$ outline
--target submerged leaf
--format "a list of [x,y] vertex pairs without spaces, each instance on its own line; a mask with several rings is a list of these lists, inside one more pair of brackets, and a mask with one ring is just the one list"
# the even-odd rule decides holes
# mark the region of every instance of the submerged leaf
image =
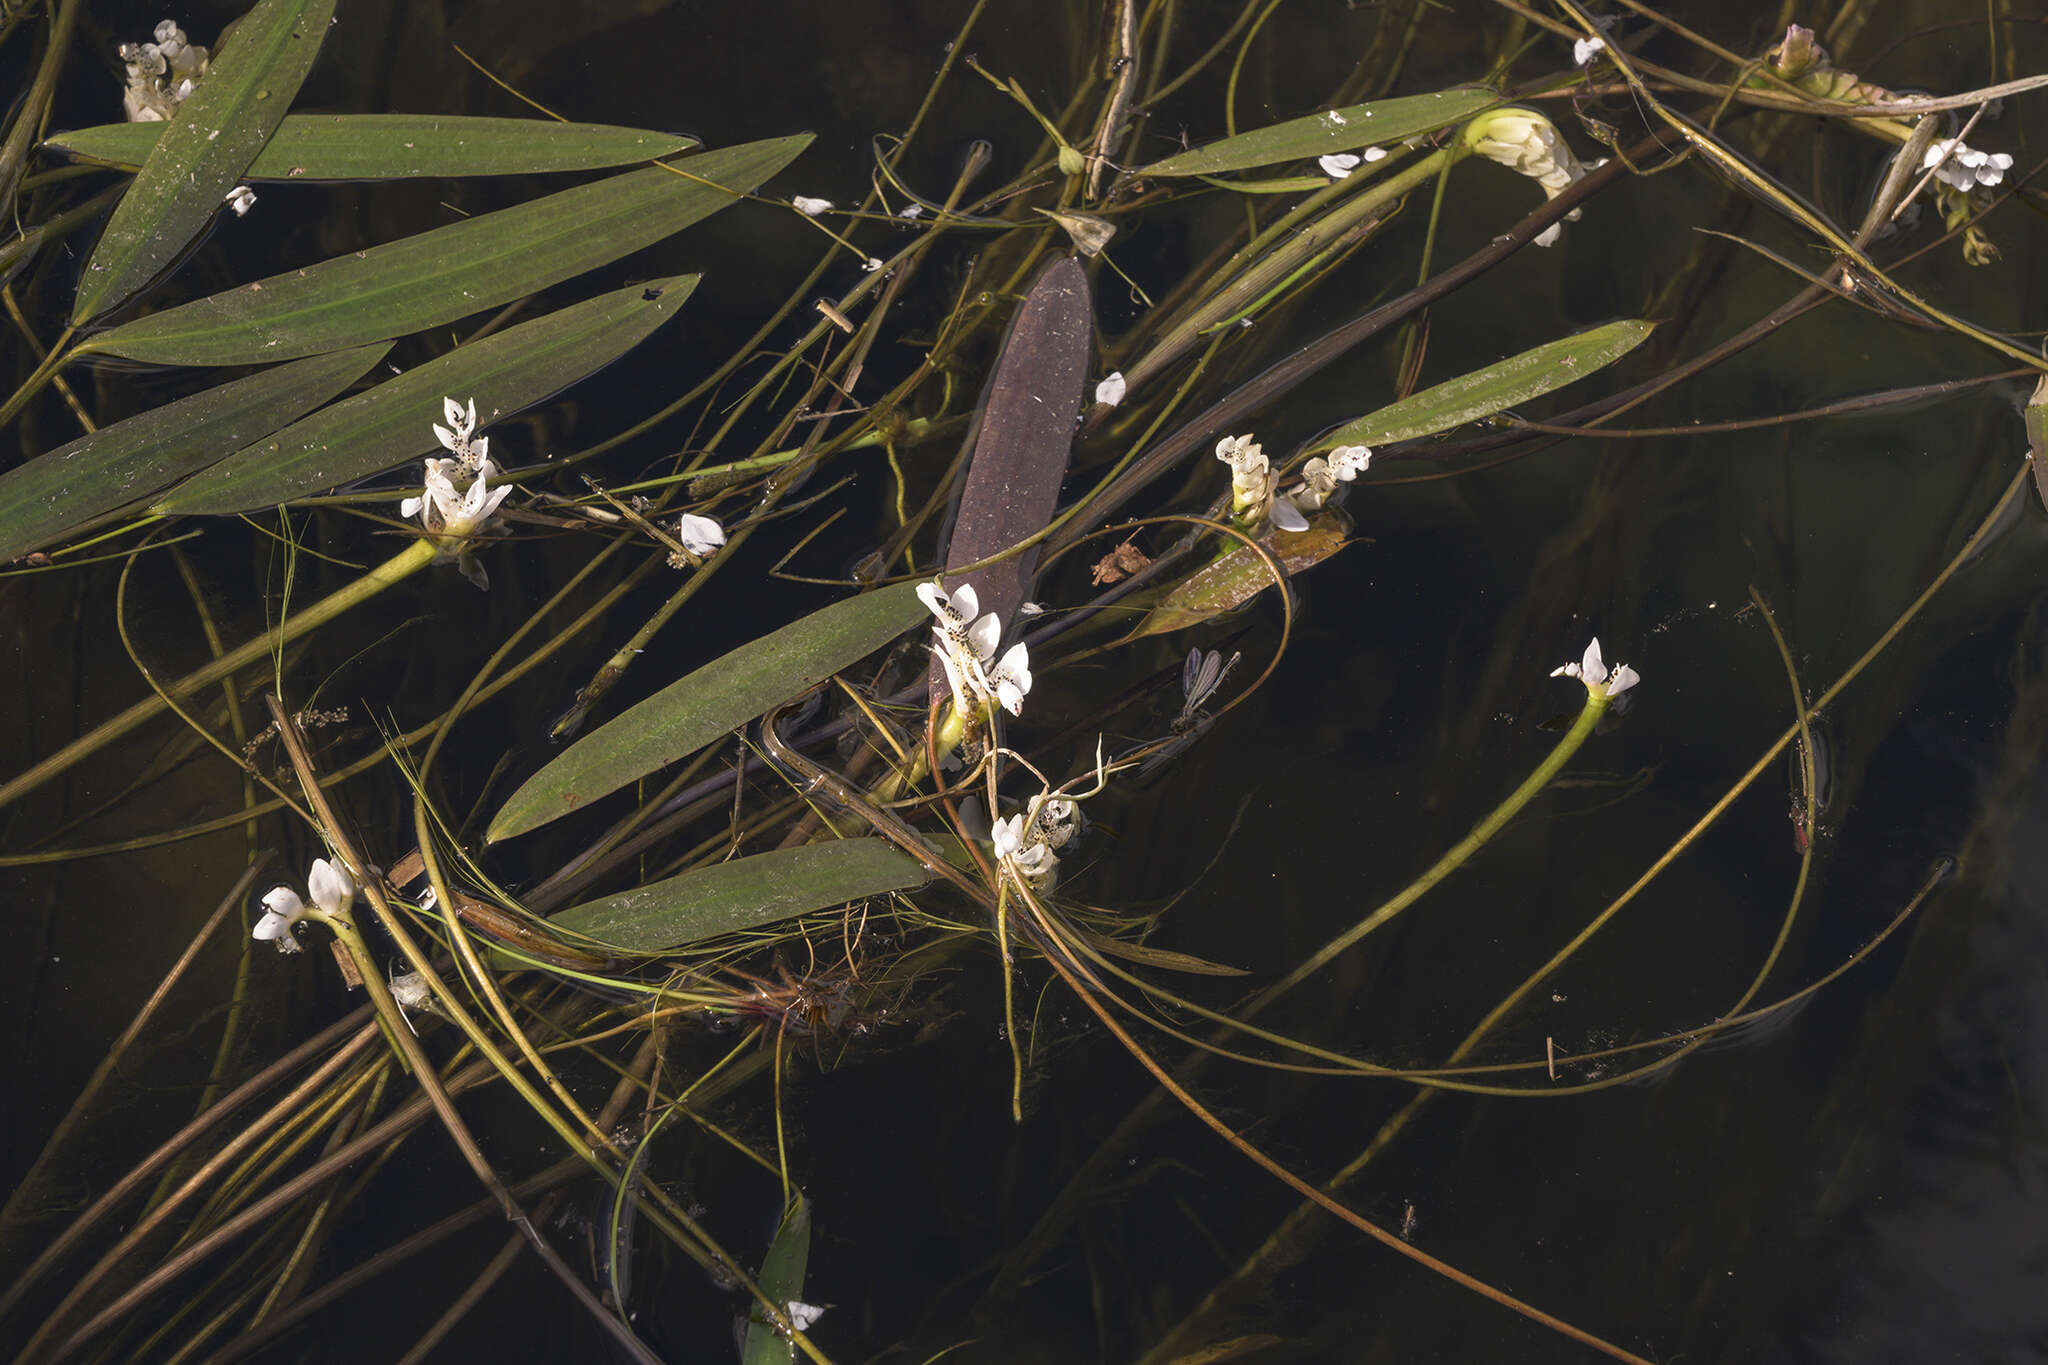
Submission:
[[[1276,581],[1265,559],[1240,543],[1226,555],[1195,572],[1165,595],[1145,616],[1123,642],[1190,627],[1242,606]],[[1297,533],[1271,531],[1260,541],[1290,577],[1331,557],[1349,544],[1350,520],[1339,508],[1327,507],[1315,513],[1307,530]]]
[[803,134],[711,152],[677,163],[635,171],[283,274],[157,313],[87,339],[77,349],[166,364],[227,365],[290,358],[410,333],[472,315],[555,284],[649,245],[727,206],[787,165],[811,139]]
[[[698,145],[691,137],[623,127],[508,118],[404,114],[292,115],[285,118],[241,179],[311,182],[381,180],[422,177],[463,177],[583,171],[654,160]],[[55,134],[42,144],[42,150],[125,170],[141,165],[167,127],[160,123],[119,123]]]
[[833,604],[724,655],[642,701],[571,746],[521,785],[492,820],[486,838],[493,843],[528,832],[692,753],[857,661],[929,616],[911,583],[903,583]]
[[1233,136],[1168,158],[1137,171],[1137,175],[1159,177],[1209,175],[1295,161],[1411,138],[1463,121],[1500,102],[1500,96],[1486,90],[1466,89],[1395,98],[1323,112]]
[[[787,1314],[801,1299],[806,1276],[811,1229],[810,1203],[799,1193],[792,1193],[776,1234],[763,1261],[757,1282],[764,1295]],[[740,1365],[787,1365],[794,1357],[794,1348],[767,1318],[763,1308],[757,1301],[750,1310]]]
[[275,367],[121,420],[0,475],[0,563],[42,548],[126,509],[278,429],[333,397],[362,375],[390,349],[386,344],[333,353]]
[[717,935],[760,927],[769,923],[924,884],[930,875],[921,863],[881,838],[852,838],[761,853],[702,868],[556,913],[551,922],[625,953],[658,953],[691,945]]
[[1310,449],[1321,451],[1344,445],[1377,446],[1444,432],[1559,389],[1614,362],[1648,337],[1655,324],[1638,320],[1623,320],[1536,347],[1496,364],[1444,382],[1356,420],[1318,439]]
[[479,395],[487,424],[546,398],[612,362],[676,313],[700,278],[692,275],[619,290],[529,321],[464,346],[318,412],[216,464],[172,491],[151,509],[161,514],[225,514],[271,507],[390,469],[438,448],[430,425],[446,394]]
[[[1089,365],[1094,319],[1087,277],[1079,261],[1070,257],[1055,261],[1041,272],[1010,326],[972,436],[974,450],[947,550],[948,588],[968,583],[975,588],[980,609],[1007,624],[1024,599],[1040,553],[1036,546],[955,578],[953,568],[984,560],[1042,530],[1051,520],[1068,464]],[[949,695],[935,663],[930,685],[936,695]]]
[[[209,222],[283,118],[318,53],[335,7],[335,0],[261,0],[236,23],[234,34],[172,118],[105,228],[80,281],[71,316],[74,325],[117,306],[166,268]],[[290,352],[253,360],[294,358],[307,352]]]

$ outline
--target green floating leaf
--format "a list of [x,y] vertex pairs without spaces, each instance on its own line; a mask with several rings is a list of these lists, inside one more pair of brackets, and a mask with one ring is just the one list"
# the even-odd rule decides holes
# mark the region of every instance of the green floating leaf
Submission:
[[[1265,559],[1240,543],[1233,550],[1188,577],[1159,601],[1122,642],[1187,628],[1242,606],[1276,581]],[[1350,520],[1341,510],[1328,506],[1311,517],[1308,530],[1296,533],[1272,530],[1260,539],[1290,577],[1331,557],[1349,544]]]
[[1655,324],[1638,320],[1623,320],[1536,347],[1489,367],[1444,382],[1356,420],[1318,439],[1311,449],[1320,450],[1355,444],[1374,446],[1436,434],[1491,415],[1568,385],[1616,361],[1647,338]]
[[811,140],[803,134],[703,154],[675,164],[635,171],[276,276],[136,320],[87,339],[76,349],[165,364],[226,365],[285,359],[403,335],[493,308],[600,266],[667,237],[730,204],[787,165]]
[[[236,25],[233,37],[170,121],[101,235],[81,279],[70,320],[76,325],[123,302],[171,264],[212,218],[284,117],[318,52],[335,8],[335,0],[260,0]],[[307,352],[291,352],[266,359],[292,359]]]
[[[594,170],[658,159],[698,145],[694,138],[639,129],[527,119],[399,114],[371,115],[291,115],[285,118],[241,179],[309,182],[471,177]],[[141,166],[167,128],[161,123],[120,123],[56,134],[42,143],[42,150],[120,169]]]
[[619,290],[538,318],[469,344],[312,415],[220,461],[172,491],[150,509],[159,514],[224,514],[268,508],[396,467],[438,448],[431,431],[445,396],[478,400],[485,425],[546,398],[615,360],[674,315],[696,286],[699,276],[689,275]]
[[[801,1302],[806,1274],[811,1230],[811,1206],[800,1193],[793,1193],[771,1245],[765,1256],[757,1280],[764,1296],[788,1313],[791,1305]],[[740,1365],[788,1365],[795,1357],[795,1346],[779,1334],[760,1303],[755,1301],[749,1316]]]
[[493,843],[526,833],[692,753],[887,644],[928,615],[910,582],[840,601],[732,651],[647,698],[571,746],[522,784],[493,819],[486,836]]
[[0,563],[47,546],[138,503],[291,422],[336,395],[362,375],[390,349],[384,344],[315,357],[269,369],[120,421],[0,475]]
[[1500,97],[1490,91],[1461,89],[1383,100],[1303,117],[1231,137],[1168,158],[1139,170],[1141,176],[1184,176],[1211,175],[1313,158],[1372,145],[1387,145],[1459,123],[1500,102]]
[[624,953],[660,953],[730,933],[888,893],[912,889],[930,880],[925,866],[884,839],[863,837],[775,850],[727,861],[557,912],[550,922]]

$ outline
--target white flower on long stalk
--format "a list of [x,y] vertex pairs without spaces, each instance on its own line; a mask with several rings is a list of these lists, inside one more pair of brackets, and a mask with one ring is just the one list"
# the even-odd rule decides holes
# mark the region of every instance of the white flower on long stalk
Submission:
[[1595,637],[1588,646],[1580,662],[1569,663],[1553,670],[1550,676],[1569,676],[1579,679],[1592,695],[1612,699],[1627,691],[1640,681],[1639,673],[1627,665],[1618,663],[1610,673],[1605,664],[1599,640]]
[[726,544],[726,535],[721,525],[714,518],[684,512],[679,519],[676,530],[677,539],[689,553],[700,558],[707,557]]
[[[1554,198],[1605,160],[1587,165],[1579,162],[1553,123],[1539,112],[1512,106],[1476,118],[1466,127],[1463,136],[1465,147],[1539,182],[1548,198]],[[1534,239],[1538,246],[1554,245],[1561,233],[1561,223],[1554,223]],[[1581,211],[1575,208],[1565,216],[1567,221],[1577,221]]]
[[482,530],[511,491],[511,485],[489,485],[500,471],[488,457],[488,438],[476,437],[477,417],[473,398],[466,407],[444,396],[444,415],[450,425],[431,424],[437,439],[451,454],[446,457],[425,457],[422,494],[400,500],[401,515],[408,519],[418,518],[425,532],[439,543],[438,559],[454,558],[465,577],[482,589],[488,589],[488,574],[475,559],[469,540]]
[[2014,157],[2005,153],[1985,153],[1969,147],[1958,138],[1940,139],[1930,145],[1923,158],[1922,169],[1936,168],[1937,178],[1958,190],[1967,192],[1979,186],[1994,187],[2002,183],[2006,172],[2014,163]]
[[1025,880],[1034,883],[1041,882],[1057,873],[1059,860],[1051,847],[1038,838],[1026,815],[1022,813],[995,821],[992,830],[992,842],[998,860]]
[[319,919],[343,917],[354,897],[355,887],[347,872],[338,865],[323,858],[314,860],[308,873],[308,888],[313,904],[308,906],[291,887],[281,885],[266,894],[263,900],[266,910],[251,932],[256,941],[274,941],[281,953],[296,953],[300,948],[295,936],[296,926],[309,915]]

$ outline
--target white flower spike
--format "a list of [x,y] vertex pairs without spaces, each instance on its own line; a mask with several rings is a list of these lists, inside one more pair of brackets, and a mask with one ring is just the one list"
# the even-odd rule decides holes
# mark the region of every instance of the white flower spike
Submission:
[[[1467,148],[1537,181],[1551,199],[1585,176],[1593,167],[1580,163],[1553,123],[1542,114],[1525,108],[1509,107],[1476,118],[1467,126],[1462,138]],[[1561,233],[1561,223],[1553,223],[1534,239],[1538,246],[1554,245]],[[1564,220],[1577,221],[1581,210],[1572,209]]]
[[1618,665],[1610,672],[1605,664],[1599,640],[1595,637],[1588,646],[1580,662],[1566,664],[1552,671],[1550,677],[1569,676],[1579,679],[1591,693],[1611,699],[1629,690],[1640,681],[1640,674],[1625,664]]

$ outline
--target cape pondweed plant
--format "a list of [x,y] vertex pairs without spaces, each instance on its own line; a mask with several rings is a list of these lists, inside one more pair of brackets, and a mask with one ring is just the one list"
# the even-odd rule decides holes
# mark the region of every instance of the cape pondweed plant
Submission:
[[[1670,1068],[1711,1037],[1801,998],[1764,996],[1815,860],[1815,717],[1892,644],[2014,505],[2025,471],[1855,663],[1815,696],[1759,595],[1796,718],[1715,805],[1539,964],[1433,1066],[1390,1066],[1428,1043],[1260,1022],[1461,869],[1550,792],[1641,680],[1593,644],[1563,669],[1586,693],[1546,755],[1419,876],[1395,859],[1371,871],[1377,901],[1264,983],[1172,945],[1172,913],[1092,904],[1098,872],[1129,856],[1083,822],[1218,736],[1285,660],[1310,572],[1404,514],[1405,479],[1470,478],[1612,426],[1826,303],[1998,357],[2005,370],[1930,386],[1944,396],[2044,368],[2032,341],[1969,321],[1901,265],[1930,250],[1993,269],[1992,227],[2031,175],[1980,120],[1994,100],[2029,106],[2040,76],[1949,95],[1897,95],[1848,69],[1864,5],[1790,6],[1768,44],[1733,49],[1632,2],[1598,20],[1573,0],[1459,6],[1497,19],[1440,48],[1435,4],[1353,7],[1366,39],[1300,116],[1259,122],[1244,91],[1276,5],[1249,5],[1217,31],[1171,0],[1119,0],[1057,19],[1077,58],[1063,78],[1020,82],[973,2],[910,122],[880,129],[867,165],[829,164],[800,133],[705,150],[687,136],[544,117],[301,109],[304,91],[354,107],[391,90],[372,47],[337,0],[260,0],[219,35],[183,15],[104,52],[86,0],[44,0],[0,17],[0,68],[21,81],[0,146],[0,295],[11,327],[0,538],[13,611],[112,640],[141,681],[81,690],[75,730],[21,726],[0,789],[7,866],[48,877],[170,855],[208,913],[156,991],[99,1005],[134,1017],[22,1162],[0,1217],[0,1342],[16,1361],[250,1359],[368,1304],[426,1358],[529,1256],[624,1358],[705,1359],[725,1348],[641,1315],[658,1300],[736,1316],[742,1361],[941,1356],[968,1317],[865,1304],[810,1271],[814,1218],[852,1246],[790,1139],[792,1073],[835,1067],[907,1019],[939,1034],[956,999],[998,977],[1013,1116],[1021,1122],[1063,999],[1148,1073],[1154,1088],[969,1275],[978,1322],[1005,1319],[1178,1107],[1303,1201],[1204,1296],[1141,1290],[1130,1317],[1097,1324],[1104,1350],[1163,1364],[1253,1351],[1240,1315],[1320,1238],[1344,1226],[1581,1348],[1628,1361],[1683,1347],[1615,1304],[1540,1307],[1376,1218],[1361,1176],[1435,1094],[1571,1095]],[[1776,945],[1719,1016],[1646,1019],[1613,1054],[1499,1057],[1504,1025],[1796,743],[1800,866]],[[1484,299],[1628,197],[1687,227],[1623,319],[1584,329],[1544,315],[1535,347],[1431,345],[1431,311]],[[1333,1170],[1280,1160],[1202,1097],[1223,1063],[1414,1091]],[[676,237],[714,214],[822,247],[805,275],[748,298],[742,338],[718,355],[681,347],[666,326],[708,277],[754,279],[735,238]],[[1731,260],[1723,214],[1678,192],[1702,168],[1728,206],[1767,208],[1796,246],[1751,245],[1794,281],[1784,302],[1710,341],[1697,297]],[[259,233],[293,194],[379,196],[406,179],[486,186],[395,233],[381,214],[281,242],[259,271],[209,230]],[[1860,214],[1790,184],[1794,128],[1827,160],[1876,138],[1888,158]],[[934,127],[988,103],[1016,116],[1001,183],[979,143],[947,183],[928,183]],[[437,1155],[428,1127],[462,1156],[472,1202],[416,1218],[379,1180]],[[398,1313],[387,1286],[472,1227],[495,1228],[498,1254]],[[114,1116],[172,1035],[208,1053],[199,1078],[126,1132]],[[1584,626],[1548,619],[1544,638],[1503,644],[1520,696]],[[165,615],[179,591],[200,622],[158,667],[131,614]],[[1503,210],[1475,157],[1537,180],[1543,204]],[[1490,801],[1502,774],[1447,762],[1430,783]],[[656,359],[585,412],[577,396],[639,350]],[[426,567],[448,560],[488,596],[452,606]],[[506,204],[487,186],[542,174],[586,179]],[[1238,845],[1214,854],[1281,865],[1331,849]],[[1930,398],[1926,385],[1852,399],[1863,412]],[[268,558],[265,585],[222,577],[235,554]],[[701,1268],[651,1292],[635,1261]],[[806,609],[755,576],[830,587]],[[1168,279],[1145,263],[1173,233],[1186,255]],[[774,1233],[737,1246],[729,1229],[774,1210]],[[1946,232],[1901,227],[1931,198]],[[115,362],[160,367],[147,383],[116,382]],[[685,1195],[676,1172],[725,1172]]]

